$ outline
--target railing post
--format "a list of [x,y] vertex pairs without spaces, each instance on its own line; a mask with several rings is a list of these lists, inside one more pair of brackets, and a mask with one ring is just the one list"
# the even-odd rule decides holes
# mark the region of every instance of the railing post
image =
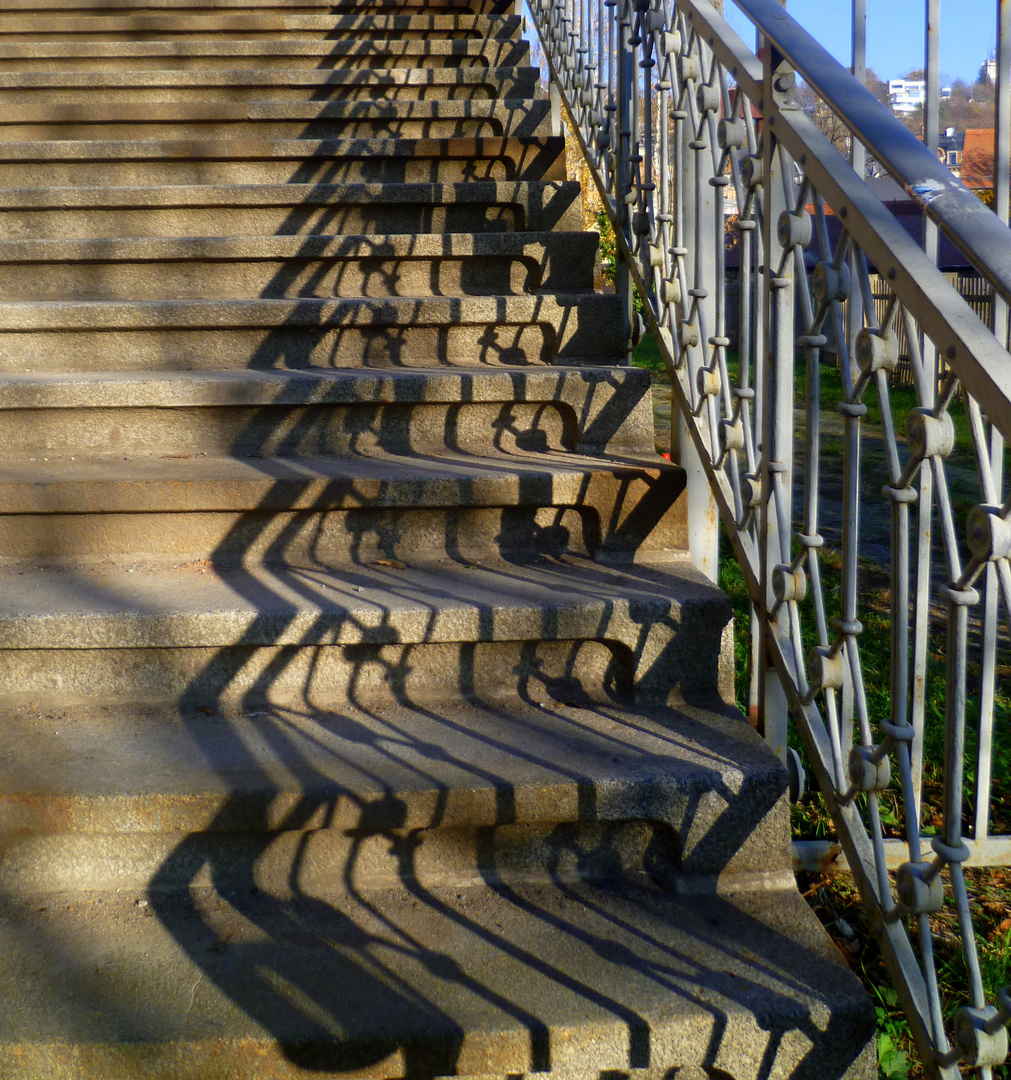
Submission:
[[[977,841],[985,840],[989,834],[990,803],[992,795],[993,717],[996,690],[999,586],[996,568],[991,562],[984,572],[982,595],[983,599],[980,692],[980,716],[976,767],[977,777],[973,836]],[[1009,219],[1009,195],[1011,191],[1011,169],[1008,164],[1011,153],[1011,0],[998,0],[997,12],[996,89],[994,156],[994,189],[996,214],[1005,225]],[[990,433],[990,461],[993,482],[998,502],[1003,500],[1005,445],[1000,433],[994,426]],[[1009,314],[1007,301],[995,291],[993,295],[993,329],[998,342],[1007,346]]]
[[[683,166],[679,180],[682,207],[683,233],[690,245],[689,260],[694,262],[696,325],[706,328],[707,339],[699,342],[708,366],[717,335],[722,330],[717,325],[717,291],[724,285],[716,279],[718,263],[716,245],[723,243],[723,222],[715,219],[722,202],[713,183],[714,167],[712,148],[709,143],[708,117],[700,109],[701,131],[692,131],[690,121],[680,125],[683,134],[680,158]],[[701,458],[689,433],[688,422],[680,409],[671,428],[671,456],[686,472],[689,552],[693,566],[713,582],[717,582],[719,565],[719,516],[716,500]],[[713,7],[722,12],[723,0],[715,0]],[[705,73],[700,71],[700,86]]]
[[553,80],[549,85],[549,103],[550,111],[551,133],[553,137],[559,137],[563,134],[562,125],[562,113],[561,94],[555,82]]
[[763,339],[768,354],[759,358],[766,368],[762,382],[760,553],[763,606],[757,613],[763,625],[758,659],[759,727],[771,749],[786,763],[787,755],[788,705],[780,678],[769,662],[768,635],[775,634],[790,655],[788,606],[780,605],[777,615],[773,581],[776,566],[790,562],[790,523],[792,514],[794,357],[794,267],[792,250],[781,226],[794,208],[786,193],[793,188],[792,163],[777,142],[774,128],[776,107],[792,100],[794,89],[794,72],[768,40],[764,52],[764,91],[766,104],[762,141],[764,278]]
[[[851,71],[863,83],[866,79],[866,0],[853,0],[851,34],[852,44]],[[865,314],[874,315],[873,311],[865,313],[862,289],[855,287],[850,290],[847,305],[846,346],[852,364],[857,337],[865,323]],[[844,672],[844,681],[840,697],[843,743],[850,739],[856,710],[855,689],[849,669]],[[866,149],[858,139],[851,139],[851,163],[858,176],[863,177],[866,170]],[[858,252],[850,251],[848,258],[851,282],[858,282],[861,270]]]
[[[633,16],[631,0],[619,0],[617,9],[616,120],[617,135],[616,158],[616,206],[621,231],[630,249],[632,245],[631,214],[631,201],[633,190],[633,162],[638,134],[634,129],[635,60],[633,48],[630,42]],[[616,291],[621,301],[628,346],[626,363],[630,362],[636,338],[637,316],[634,307],[634,288],[628,265],[622,254],[622,244],[616,244]]]

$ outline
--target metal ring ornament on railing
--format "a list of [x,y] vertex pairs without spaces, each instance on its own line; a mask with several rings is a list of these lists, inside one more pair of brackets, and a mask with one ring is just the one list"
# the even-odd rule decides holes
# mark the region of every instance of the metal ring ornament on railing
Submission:
[[[674,402],[710,489],[697,498],[714,499],[751,599],[754,627],[750,702],[772,746],[787,757],[786,719],[776,704],[785,698],[865,902],[928,1075],[956,1078],[959,1060],[988,1076],[1005,1055],[1011,994],[982,986],[963,867],[999,840],[1011,856],[1011,837],[991,837],[990,787],[997,651],[1009,647],[995,628],[998,610],[1011,610],[1011,499],[1004,495],[1002,436],[1011,435],[1011,356],[796,104],[795,66],[902,183],[944,178],[936,161],[835,62],[822,72],[823,53],[773,0],[737,0],[768,42],[762,61],[746,47],[707,0],[529,0],[547,60],[617,237],[619,290],[630,308],[634,283],[671,377]],[[957,243],[976,242],[973,258],[988,281],[1011,296],[1011,233],[949,186],[924,204]],[[885,573],[889,649],[887,691],[869,695],[860,578]],[[930,921],[947,901],[953,906],[973,1000],[947,1004],[939,994]],[[949,471],[966,449],[965,427],[980,491],[968,509],[949,483]],[[943,721],[935,724],[927,688],[939,662],[943,669]],[[936,782],[942,788],[933,837],[925,833],[921,811]],[[969,728],[975,737],[976,791],[966,800],[965,763]],[[916,405],[894,405],[892,379],[907,371]],[[887,540],[864,528],[875,499]],[[835,415],[824,408],[822,382],[837,380]],[[949,204],[963,213],[957,222],[944,220]],[[955,407],[966,414],[962,430],[951,419]]]

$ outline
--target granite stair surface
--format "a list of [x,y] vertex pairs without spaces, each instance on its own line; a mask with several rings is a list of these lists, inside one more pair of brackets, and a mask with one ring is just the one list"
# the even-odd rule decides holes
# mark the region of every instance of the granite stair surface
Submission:
[[683,470],[655,454],[649,376],[628,365],[620,304],[598,288],[596,250],[520,17],[501,0],[6,0],[0,13],[0,941],[1,1080],[269,1080],[298,1077],[526,1076],[666,1080],[873,1077],[873,1012],[793,884],[785,772],[733,706],[730,604],[689,561]]

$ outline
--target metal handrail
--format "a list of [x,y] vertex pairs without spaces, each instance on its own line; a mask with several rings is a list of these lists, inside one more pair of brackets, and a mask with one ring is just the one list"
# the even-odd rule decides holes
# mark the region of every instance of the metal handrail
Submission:
[[[991,748],[998,646],[998,604],[1011,611],[1011,497],[1004,493],[1004,438],[1011,435],[1011,367],[1002,315],[996,337],[796,103],[797,70],[995,286],[998,312],[1011,292],[1011,237],[1001,222],[952,181],[932,156],[772,0],[736,0],[765,40],[761,57],[750,51],[709,0],[529,0],[559,105],[564,105],[617,236],[619,286],[633,338],[632,290],[637,290],[671,378],[676,452],[688,475],[689,545],[696,566],[715,577],[717,510],[748,589],[752,610],[750,710],[772,748],[790,763],[787,717],[791,715],[863,898],[927,1074],[955,1079],[961,1061],[988,1076],[1006,1057],[1011,991],[989,1001],[982,985],[963,873],[965,863],[1011,852],[1011,837],[990,836]],[[858,582],[867,494],[861,487],[867,388],[877,389],[886,480],[880,499],[890,521],[890,686],[887,715],[872,715],[864,683]],[[944,802],[937,836],[924,836],[921,822],[929,653],[937,625],[945,629]],[[954,907],[972,998],[956,1008],[953,1028],[938,988],[929,919],[944,902]],[[969,511],[952,502],[946,463],[956,440],[949,409],[962,388],[980,492]],[[821,370],[833,348],[841,381],[842,468],[831,475],[822,470]],[[918,406],[907,416],[905,441],[893,413],[889,376],[899,362],[896,328],[903,325]],[[978,736],[973,830],[963,837],[966,737],[971,725]],[[970,622],[980,648],[979,720],[968,710]],[[894,795],[902,806],[901,840],[886,833],[879,804]],[[732,310],[724,232],[736,235],[738,305]],[[836,533],[838,597],[825,584],[830,529]],[[796,426],[797,358],[805,368],[803,422]],[[876,306],[871,265],[892,292],[882,310]]]
[[932,152],[796,21],[776,0],[733,0],[811,88],[826,101],[880,163],[920,205],[925,212],[954,243],[974,267],[1003,296],[1011,302],[1011,235],[998,218],[951,173]]

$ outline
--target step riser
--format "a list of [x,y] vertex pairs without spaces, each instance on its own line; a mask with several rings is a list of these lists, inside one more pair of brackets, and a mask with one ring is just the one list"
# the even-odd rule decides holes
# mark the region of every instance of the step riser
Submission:
[[64,72],[180,71],[235,70],[354,69],[523,67],[530,64],[529,45],[518,40],[499,40],[476,42],[467,50],[440,49],[438,41],[417,40],[406,46],[403,40],[384,41],[374,53],[353,42],[332,41],[310,42],[289,39],[287,50],[282,42],[263,44],[257,49],[239,47],[245,43],[235,42],[231,49],[219,41],[216,52],[205,51],[197,54],[183,54],[179,44],[169,50],[160,42],[151,42],[146,54],[127,46],[102,50],[97,43],[90,48],[91,55],[61,57],[57,50],[36,42],[35,55],[17,55],[9,44],[4,48],[0,38],[0,77],[9,72],[51,72],[56,64]]
[[[576,555],[616,562],[638,556],[653,559],[682,553],[687,539],[681,513],[673,509],[670,497],[680,492],[680,477],[665,485],[641,483],[623,493],[621,515],[635,514],[631,521],[616,529],[606,504],[589,499],[564,503],[466,510],[408,508],[310,512],[172,512],[170,499],[155,513],[0,514],[0,538],[4,560],[35,564],[68,566],[111,559],[128,563],[139,559],[208,560],[219,566],[299,564],[345,568],[390,559],[411,564],[447,557],[478,561],[490,552],[517,559]],[[291,505],[311,500],[285,496],[295,483],[268,486],[263,502]],[[200,491],[203,502],[244,503],[245,490]]]
[[[474,75],[501,67],[524,69],[531,63],[528,51],[516,42],[494,42],[483,52],[455,55],[451,53],[410,56],[340,53],[326,47],[299,55],[294,52],[288,55],[275,54],[172,56],[81,57],[69,63],[58,62],[60,69],[75,76],[87,75],[95,80],[94,98],[108,101],[108,88],[102,84],[105,75],[120,77],[124,72],[141,74],[191,72],[197,74],[234,72],[236,83],[244,84],[250,70],[264,73],[264,88],[257,99],[273,97],[274,77],[301,76],[305,71],[384,75],[403,70],[445,73],[462,72]],[[3,41],[0,37],[0,79],[8,90],[15,75],[51,73],[57,62],[47,56],[29,60],[8,58],[3,51]],[[392,50],[402,49],[404,42],[391,40],[386,46]],[[44,100],[50,100],[51,90]]]
[[525,158],[494,157],[472,161],[449,159],[385,159],[311,158],[303,163],[291,160],[216,160],[39,162],[13,165],[0,163],[0,186],[18,187],[130,185],[252,184],[323,183],[458,183],[471,179],[499,181],[565,181],[565,159],[548,150],[531,148]]
[[[523,260],[482,255],[453,260],[363,258],[335,260],[300,259],[235,262],[34,264],[0,264],[0,298],[7,300],[113,300],[128,294],[140,301],[167,297],[200,299],[270,297],[321,297],[347,295],[370,297],[409,296],[517,295],[545,290],[579,291],[593,289],[592,263],[586,258],[545,260],[534,254]],[[575,243],[567,249],[574,255],[583,255]],[[566,245],[558,244],[559,253],[566,251]]]
[[[395,830],[362,839],[333,829],[308,829],[284,832],[272,838],[259,833],[230,835],[134,832],[105,834],[93,832],[12,836],[4,845],[0,860],[0,893],[42,893],[58,890],[127,890],[157,893],[215,886],[219,889],[253,886],[266,896],[285,897],[294,884],[302,897],[333,898],[335,886],[367,890],[397,888],[409,884],[422,888],[468,887],[491,879],[503,883],[613,883],[642,876],[673,888],[686,876],[710,881],[711,892],[723,866],[681,866],[677,855],[681,838],[666,822],[609,820],[576,823],[563,818],[549,824],[502,825],[471,829],[436,828],[417,833]],[[335,801],[308,796],[290,808],[292,817],[325,817]],[[572,855],[559,865],[557,838],[563,831],[570,851],[607,849],[609,858],[579,860]],[[785,796],[764,824],[761,840],[787,824],[788,807]],[[495,815],[495,792],[488,791],[485,799],[466,793],[475,818]],[[790,866],[754,865],[754,875],[789,877]],[[396,839],[412,850],[409,874],[397,851]],[[746,872],[723,875],[726,885]]]
[[[228,46],[234,43],[259,42],[301,43],[356,42],[370,36],[394,41],[423,42],[434,39],[442,41],[463,39],[474,42],[486,41],[486,35],[477,29],[457,33],[448,27],[405,25],[402,29],[395,26],[343,26],[331,22],[303,26],[265,23],[259,26],[229,28],[213,25],[194,27],[195,20],[161,28],[115,31],[103,23],[62,32],[48,28],[56,21],[48,16],[43,23],[30,29],[0,27],[0,51],[10,45],[25,47],[37,45],[48,50],[53,48],[54,42],[67,42],[77,47],[118,45],[126,34],[131,42],[153,45],[169,42],[182,48],[192,44],[221,43]],[[492,30],[492,40],[508,42],[516,38],[516,32],[508,26]],[[110,64],[102,63],[98,70],[109,70]],[[43,70],[52,71],[51,63]],[[280,66],[290,66],[285,60]]]
[[355,235],[371,230],[383,234],[549,231],[576,231],[582,226],[580,200],[563,193],[545,199],[483,204],[467,203],[439,204],[383,203],[299,202],[278,206],[223,206],[93,209],[63,209],[0,211],[0,235],[8,239],[77,239],[99,235],[121,237],[298,235],[312,233]]
[[[123,417],[141,416],[146,425],[158,417],[169,426],[175,413],[189,417],[185,424],[209,427],[212,409],[222,416],[239,407],[269,423],[290,425],[294,409],[346,409],[350,418],[349,436],[363,445],[376,441],[393,444],[402,432],[410,433],[412,409],[493,408],[504,419],[495,425],[495,437],[514,439],[524,452],[547,448],[554,425],[584,453],[627,455],[635,459],[632,467],[654,459],[652,412],[648,378],[636,368],[568,369],[543,367],[470,372],[445,368],[436,371],[314,372],[248,372],[234,377],[215,372],[174,377],[164,374],[79,379],[75,377],[15,376],[0,386],[0,402],[4,411],[0,432],[45,427],[54,436],[51,444],[28,435],[30,443],[49,446],[54,456],[65,457],[74,453],[58,432],[76,414],[80,429],[95,428],[99,413],[108,418],[112,454],[122,445]],[[542,414],[529,431],[517,426],[519,411],[530,407]],[[445,446],[469,434],[469,423],[446,432]],[[5,509],[54,509],[30,504],[4,504]],[[167,453],[156,441],[148,445],[155,456]],[[44,469],[47,483],[66,479]],[[438,410],[425,420],[446,419]],[[383,423],[393,425],[385,435]]]
[[469,138],[535,137],[551,135],[551,120],[541,114],[510,118],[488,117],[463,118],[346,120],[342,119],[304,120],[243,120],[111,122],[6,124],[0,122],[0,141],[125,139],[133,140],[198,138],[322,139]]
[[312,16],[202,19],[198,17],[182,20],[157,17],[129,22],[111,18],[98,20],[79,19],[65,20],[47,15],[38,20],[12,19],[0,22],[0,48],[7,44],[22,45],[37,43],[51,48],[54,42],[67,42],[76,46],[117,42],[126,39],[132,42],[151,43],[168,41],[183,44],[191,42],[304,41],[361,41],[370,37],[404,41],[455,40],[481,41],[485,40],[508,41],[516,38],[519,24],[508,20],[497,21],[495,25],[468,19],[462,30],[455,30],[447,18],[410,17],[397,19],[388,17],[348,19]]
[[345,456],[357,453],[439,453],[456,446],[467,451],[492,452],[497,444],[505,452],[520,450],[577,450],[578,431],[576,411],[567,403],[496,403],[323,405],[306,407],[277,406],[272,408],[150,408],[22,410],[4,412],[0,438],[0,454],[22,459],[27,456],[59,458],[101,455],[146,456],[224,454],[243,457],[308,456]]
[[436,327],[379,327],[372,333],[354,330],[312,330],[300,325],[269,330],[152,331],[89,333],[21,333],[7,335],[0,361],[1,372],[106,371],[110,354],[124,358],[118,370],[137,372],[164,370],[239,370],[248,368],[331,369],[364,368],[382,370],[393,368],[424,369],[440,365],[456,368],[560,363],[605,365],[618,362],[623,355],[612,342],[595,336],[593,323],[588,327],[566,326],[566,338],[559,344],[551,326],[506,326],[497,328],[462,326]]
[[[711,627],[727,617],[724,603],[707,610],[689,612],[674,632],[695,638],[692,648],[677,643],[668,629],[662,672],[649,673],[662,645],[645,660],[621,640],[593,641],[591,628],[581,637],[552,640],[546,632],[537,639],[514,634],[511,640],[488,642],[475,633],[472,642],[393,645],[261,645],[201,646],[196,631],[193,644],[181,647],[34,648],[0,649],[0,666],[13,708],[23,703],[42,710],[133,702],[183,704],[211,715],[219,708],[237,707],[247,712],[268,708],[304,713],[307,701],[321,719],[352,706],[379,710],[403,704],[423,708],[467,700],[498,702],[506,708],[516,695],[552,709],[553,704],[587,706],[596,703],[662,705],[673,692],[714,696],[719,686],[720,634]],[[712,646],[707,662],[694,654]]]
[[623,341],[608,316],[610,306],[583,312],[575,305],[562,311],[560,328],[548,321],[531,325],[417,325],[376,322],[373,327],[316,329],[302,319],[273,329],[150,329],[65,332],[57,329],[6,334],[0,369],[6,372],[106,371],[110,355],[122,358],[118,369],[131,372],[163,370],[239,370],[249,368],[428,368],[441,364],[456,367],[566,363],[616,364],[624,355]]
[[[436,77],[431,80],[407,83],[378,71],[372,72],[368,82],[348,80],[329,82],[321,80],[299,85],[274,84],[191,86],[141,86],[105,87],[100,89],[48,87],[0,89],[0,104],[11,109],[48,107],[61,116],[71,109],[84,116],[95,103],[108,107],[148,103],[154,105],[220,105],[224,107],[237,102],[250,103],[250,107],[262,102],[363,102],[381,101],[534,99],[536,95],[535,79],[519,76],[504,87],[493,75],[483,80],[478,69],[463,69],[458,74],[469,77],[450,80]],[[456,74],[449,70],[433,72],[435,76]]]

